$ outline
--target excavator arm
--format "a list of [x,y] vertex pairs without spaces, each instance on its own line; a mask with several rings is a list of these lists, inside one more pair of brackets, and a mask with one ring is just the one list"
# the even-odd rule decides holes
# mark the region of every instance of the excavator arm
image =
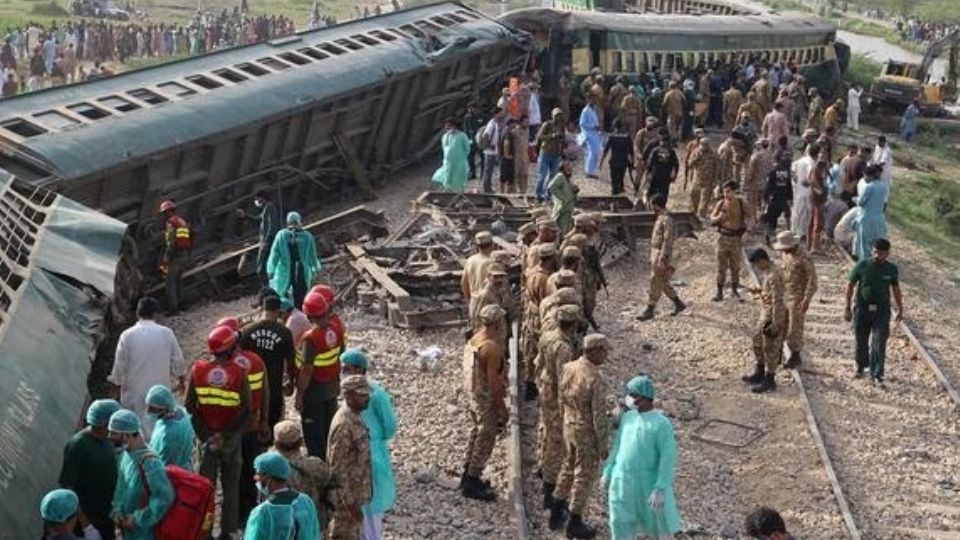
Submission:
[[919,67],[917,74],[917,78],[922,82],[924,82],[935,59],[942,55],[945,51],[950,50],[950,63],[948,71],[948,79],[953,82],[956,78],[957,72],[956,58],[957,58],[956,50],[960,43],[960,29],[931,44],[925,53]]

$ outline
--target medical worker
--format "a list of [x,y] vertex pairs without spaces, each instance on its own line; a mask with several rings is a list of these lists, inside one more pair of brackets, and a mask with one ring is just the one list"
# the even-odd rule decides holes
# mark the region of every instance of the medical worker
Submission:
[[147,413],[154,423],[154,431],[149,446],[160,458],[164,465],[174,465],[189,471],[194,471],[193,455],[195,435],[190,416],[183,407],[178,406],[172,393],[168,387],[161,385],[154,385],[148,392],[146,397]]
[[301,306],[304,297],[313,283],[313,275],[320,270],[321,263],[316,250],[316,241],[312,233],[303,229],[300,213],[290,212],[286,218],[287,226],[276,234],[267,263],[267,272],[271,288],[282,297],[292,298],[296,307]]
[[[368,377],[368,381],[371,391],[368,407],[361,413],[361,417],[369,432],[373,487],[371,501],[362,508],[363,516],[363,524],[361,535],[362,540],[379,540],[383,535],[383,523],[384,515],[395,503],[397,489],[392,469],[391,458],[388,443],[396,434],[397,422],[390,396],[382,386]],[[341,356],[342,370],[344,377],[352,375],[365,375],[369,364],[366,355],[358,349],[347,349]]]
[[257,488],[263,502],[253,509],[248,519],[244,534],[244,540],[315,540],[321,537],[316,507],[309,497],[290,488],[287,483],[291,470],[288,460],[278,453],[271,451],[260,455],[254,460]]
[[628,409],[621,417],[614,445],[603,472],[603,481],[608,491],[610,529],[613,540],[631,540],[640,535],[661,539],[672,538],[680,529],[680,520],[673,489],[677,455],[677,449],[673,428],[668,418],[661,411],[653,409],[655,392],[652,381],[647,376],[638,376],[628,381],[625,402]]

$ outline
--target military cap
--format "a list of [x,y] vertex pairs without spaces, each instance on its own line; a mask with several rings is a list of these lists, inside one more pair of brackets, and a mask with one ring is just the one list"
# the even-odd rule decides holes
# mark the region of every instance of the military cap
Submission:
[[536,232],[536,225],[533,223],[526,223],[519,227],[518,232],[520,236],[524,236],[532,232]]
[[483,307],[480,312],[480,319],[485,324],[490,324],[498,321],[503,318],[506,314],[505,310],[497,304],[490,304]]
[[575,286],[577,277],[577,273],[575,271],[567,269],[559,270],[556,280],[556,285],[558,289],[564,287],[571,287]]
[[575,322],[581,319],[581,310],[579,306],[575,304],[565,304],[558,307],[556,312],[557,320],[560,322]]
[[803,133],[803,138],[815,136],[819,136],[819,132],[815,129],[811,128],[807,128]]
[[371,391],[367,379],[364,375],[350,375],[341,380],[340,386],[343,393],[354,392],[369,395]]
[[275,443],[290,446],[300,442],[303,438],[300,423],[289,420],[284,420],[279,422],[275,425],[273,430]]
[[559,230],[559,228],[553,220],[548,217],[544,217],[539,219],[537,223],[538,229]]
[[573,246],[580,247],[586,245],[588,239],[586,235],[581,233],[576,233],[571,235],[566,238],[564,243],[568,246]]
[[573,285],[567,286],[559,287],[556,293],[555,292],[558,301],[561,305],[572,304],[579,306],[581,298],[580,294]]
[[572,258],[582,259],[582,254],[579,248],[575,246],[568,246],[563,248],[561,258],[565,259]]
[[699,128],[695,128],[693,132],[695,136],[696,135],[703,135],[706,133],[704,128],[697,127]]
[[538,250],[538,254],[540,258],[546,258],[553,257],[557,255],[557,250],[555,246],[551,243],[547,243],[539,246]]
[[509,252],[502,250],[494,250],[490,256],[493,261],[500,264],[504,266],[508,265],[512,258]]
[[645,120],[645,123],[647,127],[651,127],[656,125],[658,123],[658,119],[657,118],[652,116],[648,116]]
[[778,250],[788,250],[798,246],[800,241],[800,240],[795,234],[790,231],[783,231],[777,235],[775,241],[772,245],[773,249]]
[[607,337],[605,335],[597,333],[585,335],[583,342],[583,347],[584,351],[600,348],[610,349]]
[[583,224],[584,225],[592,223],[593,219],[591,215],[585,213],[581,213],[574,216],[574,224],[579,225]]
[[507,274],[506,270],[502,264],[494,263],[489,266],[487,271],[488,275],[495,276],[506,276]]
[[558,108],[554,108],[551,113],[552,118],[553,117],[561,116],[565,113],[562,109]]
[[475,240],[478,245],[485,245],[493,242],[492,234],[488,231],[481,231],[475,234]]

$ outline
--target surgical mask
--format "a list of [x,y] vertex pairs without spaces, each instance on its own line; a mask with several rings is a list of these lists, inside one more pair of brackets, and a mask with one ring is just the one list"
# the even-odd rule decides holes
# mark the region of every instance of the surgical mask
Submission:
[[637,410],[637,406],[636,401],[634,397],[630,395],[628,395],[624,397],[624,403],[628,409],[633,410]]
[[262,498],[267,498],[270,494],[268,487],[261,482],[256,482],[256,487],[259,494]]
[[159,413],[153,412],[148,412],[148,418],[154,423],[158,422],[161,418],[163,416]]

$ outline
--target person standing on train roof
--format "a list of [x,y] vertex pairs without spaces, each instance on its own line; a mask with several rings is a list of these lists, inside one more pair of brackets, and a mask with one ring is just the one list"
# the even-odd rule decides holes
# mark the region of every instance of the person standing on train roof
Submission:
[[441,185],[444,191],[463,193],[472,169],[469,162],[471,154],[471,144],[466,134],[460,130],[459,122],[454,117],[448,117],[444,124],[444,132],[441,138],[441,142],[443,158],[442,166],[433,174],[432,181]]
[[292,297],[295,306],[300,306],[309,288],[313,283],[314,275],[321,269],[321,262],[316,250],[316,241],[312,233],[303,229],[300,213],[291,212],[286,216],[287,227],[277,233],[273,243],[267,265],[271,288],[282,297]]
[[173,316],[179,312],[183,289],[182,275],[189,264],[189,257],[192,244],[192,236],[189,224],[177,212],[176,203],[172,200],[163,200],[158,208],[164,223],[164,246],[159,269],[165,280],[165,287],[167,306],[167,316]]
[[250,215],[241,208],[236,209],[238,217],[259,223],[259,246],[257,256],[257,271],[261,284],[265,286],[268,282],[267,269],[267,262],[274,239],[280,227],[279,223],[280,217],[278,208],[270,199],[270,192],[266,190],[258,190],[253,197],[253,203],[258,212]]

